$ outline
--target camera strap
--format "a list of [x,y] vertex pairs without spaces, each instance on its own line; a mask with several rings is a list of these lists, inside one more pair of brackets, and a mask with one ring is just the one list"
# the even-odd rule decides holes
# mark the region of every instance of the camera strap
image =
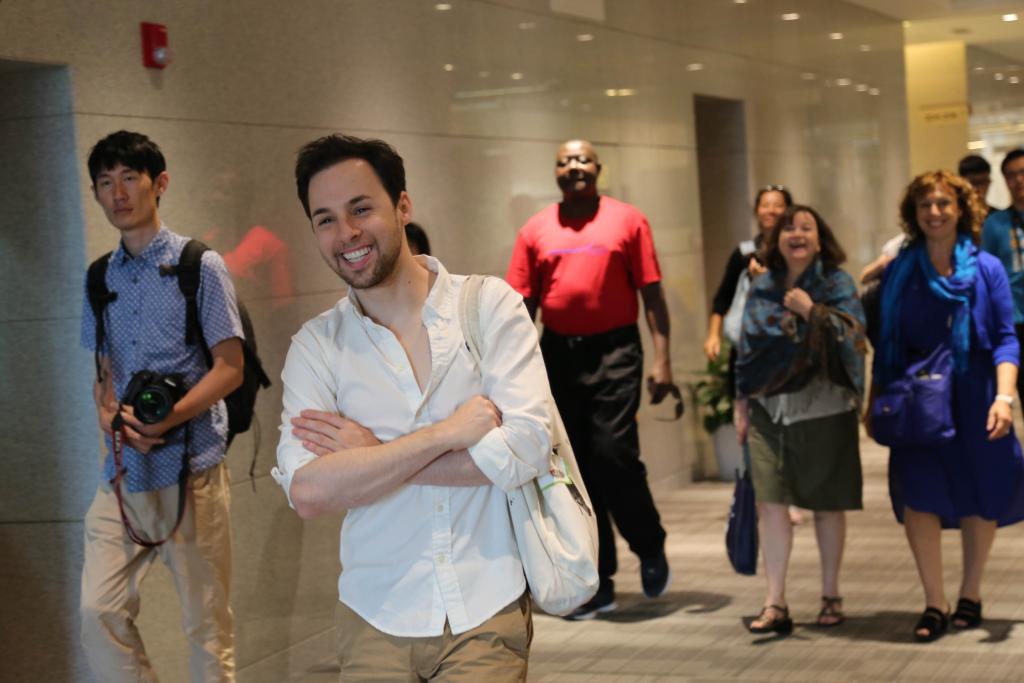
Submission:
[[184,515],[188,488],[190,441],[190,429],[189,422],[185,422],[185,448],[178,483],[179,490],[176,522],[166,537],[155,541],[146,540],[138,533],[131,523],[125,508],[122,484],[127,469],[123,464],[123,444],[125,437],[125,425],[119,409],[112,422],[112,448],[115,467],[115,476],[111,483],[117,500],[121,518],[128,537],[138,545],[149,548],[160,547],[177,532]]

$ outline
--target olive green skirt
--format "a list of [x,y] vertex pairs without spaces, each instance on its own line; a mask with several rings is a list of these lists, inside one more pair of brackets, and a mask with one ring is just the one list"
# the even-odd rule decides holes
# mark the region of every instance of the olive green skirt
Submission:
[[757,501],[793,505],[809,510],[830,511],[862,509],[862,475],[859,450],[859,429],[858,416],[855,410],[787,425],[772,422],[767,411],[756,400],[751,400],[748,442],[751,461],[751,475]]

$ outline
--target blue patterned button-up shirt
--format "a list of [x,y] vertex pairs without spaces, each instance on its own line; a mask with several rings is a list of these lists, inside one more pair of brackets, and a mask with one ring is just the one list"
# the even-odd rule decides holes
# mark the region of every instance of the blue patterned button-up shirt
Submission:
[[[118,297],[106,306],[106,340],[102,353],[110,358],[116,396],[121,400],[133,374],[141,370],[183,374],[188,388],[195,386],[208,370],[200,345],[185,345],[185,301],[175,276],[162,276],[158,270],[161,264],[176,264],[188,239],[163,227],[139,256],[131,257],[122,244],[111,254],[106,274],[106,287]],[[244,338],[232,282],[220,255],[211,250],[204,253],[202,258],[198,304],[202,330],[208,348],[232,337]],[[130,492],[157,490],[177,483],[185,448],[185,429],[184,424],[163,435],[166,443],[144,455],[124,444],[123,463],[127,470],[125,485]],[[221,462],[225,455],[228,426],[224,401],[218,402],[188,423],[191,453],[190,472],[201,472]],[[89,304],[87,288],[83,303],[81,345],[92,352],[96,344],[95,318]],[[104,463],[104,478],[113,480],[115,473],[109,435],[106,440],[108,454]]]

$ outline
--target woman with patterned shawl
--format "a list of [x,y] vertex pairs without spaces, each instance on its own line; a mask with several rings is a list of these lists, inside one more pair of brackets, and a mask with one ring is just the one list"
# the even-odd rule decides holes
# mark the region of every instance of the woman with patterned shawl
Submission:
[[[952,356],[952,409],[955,437],[940,445],[892,447],[889,464],[890,496],[896,518],[903,523],[925,593],[925,609],[913,632],[916,639],[928,643],[944,634],[951,620],[953,628],[973,628],[981,623],[981,579],[997,527],[1024,519],[1024,460],[1012,427],[1012,410],[1019,359],[1019,344],[1013,327],[1013,305],[1006,272],[998,259],[974,246],[983,206],[967,181],[944,170],[920,175],[910,183],[901,202],[900,217],[909,242],[883,273],[880,297],[881,331],[871,330],[875,354],[873,369],[873,395],[904,375],[905,370],[945,346]],[[961,529],[963,553],[963,575],[956,608],[951,617],[943,583],[941,528]]]
[[753,633],[788,633],[793,629],[784,588],[793,537],[787,506],[794,505],[814,511],[815,530],[822,564],[822,603],[816,622],[821,626],[836,626],[845,619],[838,584],[846,532],[845,511],[862,508],[862,479],[859,450],[858,415],[863,391],[864,315],[853,278],[838,268],[846,257],[828,225],[813,208],[797,205],[790,208],[766,242],[765,261],[769,271],[753,281],[745,310],[737,367],[737,404],[734,412],[739,439],[748,442],[768,591],[761,614],[748,626]]

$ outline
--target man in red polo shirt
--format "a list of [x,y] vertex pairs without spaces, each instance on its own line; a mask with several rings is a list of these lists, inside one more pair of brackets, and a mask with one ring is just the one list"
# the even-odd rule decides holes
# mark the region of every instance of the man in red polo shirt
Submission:
[[544,328],[541,347],[555,400],[562,415],[597,515],[600,544],[599,561],[600,587],[594,598],[570,615],[570,619],[585,619],[616,609],[613,576],[618,567],[611,519],[640,559],[644,593],[653,599],[668,589],[670,573],[664,550],[665,533],[647,483],[646,470],[640,459],[636,414],[640,404],[643,357],[637,319],[639,311],[636,291],[640,292],[653,342],[654,362],[647,382],[654,404],[674,390],[669,355],[669,322],[660,273],[649,225],[644,215],[632,206],[597,193],[597,179],[601,166],[590,142],[572,139],[561,146],[556,157],[556,178],[564,200],[542,210],[521,227],[505,279],[523,296],[532,317],[540,307]]

